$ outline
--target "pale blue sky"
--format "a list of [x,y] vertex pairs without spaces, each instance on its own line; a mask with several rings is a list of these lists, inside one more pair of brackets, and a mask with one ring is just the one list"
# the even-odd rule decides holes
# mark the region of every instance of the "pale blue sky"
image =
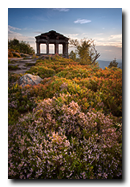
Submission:
[[[35,49],[36,48],[35,43],[35,36],[39,35],[42,33],[47,32],[51,30],[55,30],[55,31],[73,39],[84,39],[82,38],[94,39],[97,51],[101,54],[99,60],[113,60],[115,57],[118,61],[122,59],[122,9],[120,8],[79,8],[8,8],[8,31],[9,29],[8,38],[11,39],[16,38],[20,40],[27,41],[29,42],[31,46]],[[70,47],[69,52],[72,51]]]

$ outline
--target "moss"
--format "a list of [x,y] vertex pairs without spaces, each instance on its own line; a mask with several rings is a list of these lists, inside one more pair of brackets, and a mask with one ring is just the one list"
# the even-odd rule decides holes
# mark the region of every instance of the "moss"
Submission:
[[19,65],[9,65],[8,68],[8,70],[16,70],[21,69],[17,66]]

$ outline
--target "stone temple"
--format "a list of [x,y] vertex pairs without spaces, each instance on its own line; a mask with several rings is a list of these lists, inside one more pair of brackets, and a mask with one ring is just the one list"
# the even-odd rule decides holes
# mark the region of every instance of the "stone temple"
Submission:
[[[50,54],[49,49],[49,44],[54,44],[54,54],[59,54],[59,44],[62,44],[62,56],[66,58],[68,58],[68,40],[70,39],[61,34],[56,32],[57,31],[52,30],[46,33],[42,33],[42,34],[35,37],[36,39],[36,43],[37,55],[48,55]],[[40,53],[40,44],[46,44],[46,53]]]

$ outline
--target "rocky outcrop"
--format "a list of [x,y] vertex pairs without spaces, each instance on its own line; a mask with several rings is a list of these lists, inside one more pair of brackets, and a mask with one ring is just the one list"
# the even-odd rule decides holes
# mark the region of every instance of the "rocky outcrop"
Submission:
[[27,85],[35,85],[40,83],[43,79],[38,76],[33,75],[29,74],[27,74],[19,78],[18,83],[19,85],[23,87]]

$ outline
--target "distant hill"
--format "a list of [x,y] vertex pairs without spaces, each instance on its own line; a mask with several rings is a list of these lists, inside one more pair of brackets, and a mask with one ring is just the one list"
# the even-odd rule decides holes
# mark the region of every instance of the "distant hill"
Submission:
[[[110,61],[98,60],[99,66],[100,68],[104,69],[106,66],[107,68],[110,63]],[[122,70],[122,62],[118,62],[117,60],[118,64],[118,68],[119,66]]]

